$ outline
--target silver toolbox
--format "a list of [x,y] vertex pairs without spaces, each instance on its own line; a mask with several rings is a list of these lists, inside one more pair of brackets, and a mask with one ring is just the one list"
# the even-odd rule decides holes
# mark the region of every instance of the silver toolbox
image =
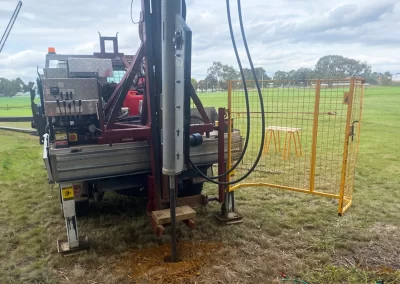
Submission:
[[44,73],[44,77],[49,79],[52,78],[68,78],[67,69],[65,68],[45,68],[43,69]]
[[67,61],[68,68],[68,72],[70,77],[84,77],[88,76],[105,77],[113,77],[113,70],[112,63],[111,59],[89,58],[69,58]]
[[[79,115],[97,114],[97,106],[99,98],[100,84],[96,78],[60,78],[58,79],[43,79],[43,86],[45,109],[46,116]],[[81,105],[79,107],[79,100],[81,101]],[[66,106],[64,108],[64,100]],[[67,106],[71,105],[71,109]]]

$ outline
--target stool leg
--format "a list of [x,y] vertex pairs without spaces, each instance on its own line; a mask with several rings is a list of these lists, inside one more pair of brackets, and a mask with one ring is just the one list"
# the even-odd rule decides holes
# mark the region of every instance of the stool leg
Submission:
[[282,157],[284,161],[286,157],[287,143],[287,133],[288,135],[287,131],[285,135],[284,147]]
[[277,133],[278,139],[278,152],[281,152],[281,148],[280,137],[280,132],[278,129]]
[[269,130],[267,130],[265,137],[264,146],[263,146],[264,148],[263,155],[266,155],[268,153],[271,137],[269,140],[268,138],[268,134]]
[[297,135],[299,148],[300,152],[300,158],[302,155],[302,151],[300,139],[299,131],[297,131]]
[[295,149],[296,157],[299,157],[298,150],[297,142],[296,141],[296,137],[294,132],[291,132],[292,137],[293,135],[293,140]]
[[271,142],[273,134],[274,134],[274,131],[273,130],[269,130],[270,134],[267,148],[267,153],[270,147]]
[[291,156],[291,147],[292,133],[289,133],[288,149],[288,157],[290,160]]
[[275,149],[275,152],[278,153],[278,151],[276,141],[275,132],[274,131],[272,132],[273,136]]

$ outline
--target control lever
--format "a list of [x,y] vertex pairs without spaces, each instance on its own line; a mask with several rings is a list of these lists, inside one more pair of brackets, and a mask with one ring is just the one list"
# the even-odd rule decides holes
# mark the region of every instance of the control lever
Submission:
[[75,100],[71,101],[73,102],[74,110],[74,120],[76,120],[76,107]]
[[60,106],[60,102],[58,98],[56,100],[58,108],[59,108],[60,114],[61,116],[62,114],[61,107]]
[[69,112],[70,120],[72,120],[71,107],[71,102],[68,103]]
[[79,121],[81,118],[81,106],[82,102],[80,98],[78,102],[79,110]]
[[67,117],[67,103],[64,99],[63,103],[64,109],[64,113],[66,119]]

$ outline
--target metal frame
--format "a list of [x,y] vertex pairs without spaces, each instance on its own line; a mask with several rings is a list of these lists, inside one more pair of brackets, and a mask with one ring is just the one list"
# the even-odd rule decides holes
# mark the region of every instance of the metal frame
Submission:
[[[346,210],[352,205],[352,196],[346,196],[344,187],[349,186],[346,181],[354,178],[354,172],[347,171],[349,155],[357,155],[360,135],[360,126],[358,125],[356,152],[349,152],[349,142],[351,134],[351,122],[352,118],[354,94],[355,91],[354,86],[356,82],[361,87],[359,118],[361,122],[361,114],[364,83],[363,79],[355,78],[339,80],[337,79],[319,80],[310,80],[307,82],[315,84],[314,112],[312,114],[313,118],[312,137],[310,164],[309,184],[308,188],[303,188],[283,185],[272,183],[266,181],[252,182],[246,182],[227,187],[227,191],[232,192],[238,188],[247,187],[269,187],[311,194],[331,198],[338,199],[339,203],[338,208],[338,214],[343,215]],[[349,83],[349,91],[347,94],[347,109],[345,126],[343,150],[342,165],[340,180],[340,187],[337,194],[329,193],[315,190],[315,184],[316,166],[318,159],[317,147],[318,147],[317,141],[318,137],[319,118],[322,113],[320,111],[320,103],[322,82],[335,82],[337,81]],[[232,104],[233,97],[232,92],[232,82],[230,81],[228,85],[228,142],[228,160],[227,167],[231,169],[232,157],[231,153],[232,145],[231,125],[233,120],[232,113],[233,109]],[[269,83],[294,82],[290,80],[268,80]],[[234,176],[230,175],[227,181],[232,181]]]

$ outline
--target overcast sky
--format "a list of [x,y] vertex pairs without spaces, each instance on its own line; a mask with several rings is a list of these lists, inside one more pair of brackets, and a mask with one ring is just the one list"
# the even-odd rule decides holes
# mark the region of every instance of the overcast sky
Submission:
[[[278,70],[288,71],[302,67],[313,67],[320,56],[331,54],[337,54],[367,62],[372,65],[373,71],[381,72],[388,71],[395,73],[400,72],[400,0],[356,0],[346,1],[318,0],[242,0],[242,10],[246,33],[255,65],[263,67],[270,74]],[[33,80],[36,76],[36,66],[43,67],[47,47],[54,46],[58,54],[89,54],[99,51],[98,30],[104,35],[113,35],[119,33],[120,50],[126,54],[134,54],[139,45],[137,25],[132,24],[130,17],[130,0],[85,0],[24,0],[22,9],[0,57],[0,77],[12,78],[21,77],[24,81]],[[237,67],[228,31],[225,0],[187,0],[188,12],[187,22],[193,33],[192,76],[198,79],[204,79],[207,69],[214,60]],[[18,1],[14,0],[0,0],[0,33],[2,34]],[[236,34],[240,33],[237,18],[236,1],[231,1],[232,16],[235,23]],[[134,0],[133,19],[139,18],[140,0]],[[245,54],[241,52],[244,61]]]

